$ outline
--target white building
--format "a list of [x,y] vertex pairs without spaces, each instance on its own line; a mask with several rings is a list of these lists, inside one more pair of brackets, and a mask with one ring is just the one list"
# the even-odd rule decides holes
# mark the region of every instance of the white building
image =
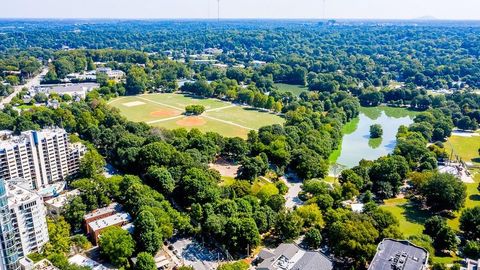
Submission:
[[48,242],[48,230],[46,220],[46,212],[42,198],[35,193],[19,185],[12,184],[13,182],[24,183],[28,181],[17,179],[11,182],[6,182],[0,178],[0,270],[16,270],[20,269],[20,259],[29,254],[40,251],[44,244]]
[[59,215],[64,207],[67,203],[68,202],[75,197],[80,195],[81,194],[80,190],[76,189],[64,193],[56,197],[51,198],[45,201],[49,214],[54,215]]
[[106,74],[109,79],[118,80],[122,79],[125,75],[125,74],[123,71],[119,70],[112,70],[111,68],[103,67],[101,68],[97,68],[96,70],[96,74]]
[[48,97],[51,93],[55,93],[61,96],[68,95],[72,97],[76,97],[85,98],[87,94],[94,89],[100,87],[100,85],[96,83],[87,82],[85,83],[75,83],[53,84],[46,84],[32,87],[29,91],[29,95],[33,97],[37,94],[42,93],[46,94]]
[[46,210],[42,198],[34,192],[17,185],[12,184],[7,181],[6,186],[8,201],[8,207],[10,210],[10,217],[16,233],[15,236],[19,256],[23,257],[34,252],[39,252],[43,246],[49,241],[46,217]]
[[31,184],[32,188],[39,189],[48,186],[53,183],[64,180],[68,177],[77,173],[80,159],[86,151],[85,146],[73,145],[69,142],[68,134],[64,129],[56,128],[47,128],[40,131],[28,131],[22,132],[20,136],[15,136],[10,132],[6,131],[0,132],[0,178],[7,180],[18,178],[22,178],[28,180]]

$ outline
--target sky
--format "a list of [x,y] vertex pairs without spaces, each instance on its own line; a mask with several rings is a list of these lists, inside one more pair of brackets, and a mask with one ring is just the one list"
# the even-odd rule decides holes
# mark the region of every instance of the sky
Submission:
[[[464,20],[480,20],[480,0],[220,0],[220,18],[309,18],[320,19],[324,18],[345,19],[414,19],[427,16],[439,19]],[[217,18],[217,0],[2,0],[0,4],[0,18],[145,18],[154,19],[171,18],[175,19],[184,18]]]

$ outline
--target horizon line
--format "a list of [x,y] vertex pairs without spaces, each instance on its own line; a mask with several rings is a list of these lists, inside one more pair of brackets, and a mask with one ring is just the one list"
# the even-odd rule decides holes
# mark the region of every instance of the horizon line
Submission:
[[[312,17],[306,18],[284,17],[244,17],[238,18],[232,17],[224,18],[220,18],[220,21],[239,20],[294,20],[299,21],[306,20],[325,21],[334,20],[357,21],[426,21],[424,22],[433,21],[472,21],[470,22],[480,21],[480,19],[473,19],[469,18],[461,19],[448,19],[425,16],[426,17],[410,18],[318,18]],[[148,18],[134,17],[130,18],[126,17],[116,17],[108,18],[94,17],[90,18],[86,17],[0,17],[0,20],[121,20],[125,21],[130,20],[146,21],[163,20],[163,21],[172,20],[176,21],[187,20],[218,21],[218,18],[191,17],[179,18],[181,17],[175,18],[162,17],[156,18]]]

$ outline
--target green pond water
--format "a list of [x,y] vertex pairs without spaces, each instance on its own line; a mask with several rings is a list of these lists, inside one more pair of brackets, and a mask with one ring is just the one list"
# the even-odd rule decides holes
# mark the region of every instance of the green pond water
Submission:
[[[396,136],[398,129],[401,125],[409,125],[412,123],[416,113],[403,108],[381,107],[362,107],[359,116],[348,123],[344,126],[343,131],[344,135],[341,146],[338,150],[334,151],[330,157],[330,162],[334,170],[355,167],[361,159],[373,160],[386,155],[392,152],[396,144]],[[380,124],[383,129],[383,137],[375,139],[370,139],[369,129],[372,124]]]

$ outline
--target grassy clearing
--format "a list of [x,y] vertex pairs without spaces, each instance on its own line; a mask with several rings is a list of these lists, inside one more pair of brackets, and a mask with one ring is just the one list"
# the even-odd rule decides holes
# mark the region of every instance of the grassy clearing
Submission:
[[[119,109],[122,115],[132,121],[141,122],[145,122],[153,126],[171,129],[184,128],[189,129],[196,128],[203,132],[216,132],[227,137],[239,137],[246,138],[249,131],[258,129],[263,126],[274,124],[284,124],[284,119],[278,115],[250,108],[246,108],[216,99],[198,98],[186,95],[178,94],[151,94],[135,96],[120,97],[109,102],[110,105]],[[207,111],[201,116],[194,118],[183,115],[186,106],[193,104],[201,105],[205,107]]]
[[448,140],[444,145],[448,154],[451,154],[453,149],[453,154],[459,156],[463,161],[467,162],[471,162],[476,165],[480,165],[480,160],[478,150],[480,147],[480,136],[462,137],[464,136],[451,136]]
[[280,83],[276,83],[274,84],[278,89],[278,91],[283,93],[290,92],[291,92],[293,95],[298,96],[303,92],[309,91],[308,88],[309,87],[298,85],[293,85]]

